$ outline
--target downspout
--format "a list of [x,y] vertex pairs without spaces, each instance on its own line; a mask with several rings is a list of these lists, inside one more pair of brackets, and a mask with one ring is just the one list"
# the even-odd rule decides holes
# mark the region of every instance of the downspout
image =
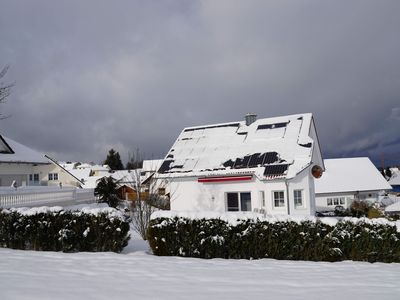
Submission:
[[286,178],[285,180],[286,189],[287,201],[287,214],[290,215],[290,205],[289,190],[289,184]]

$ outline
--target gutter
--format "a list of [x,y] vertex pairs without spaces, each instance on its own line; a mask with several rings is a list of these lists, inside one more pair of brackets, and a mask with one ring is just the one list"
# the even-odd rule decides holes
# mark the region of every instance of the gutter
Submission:
[[286,189],[287,201],[287,214],[290,215],[290,203],[289,199],[290,201],[289,196],[289,184],[286,178],[285,180]]

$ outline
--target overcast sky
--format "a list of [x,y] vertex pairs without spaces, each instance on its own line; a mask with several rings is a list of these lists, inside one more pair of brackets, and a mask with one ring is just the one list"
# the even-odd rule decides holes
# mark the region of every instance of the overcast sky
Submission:
[[60,160],[101,162],[111,147],[119,151],[125,162],[129,152],[139,148],[148,158],[164,156],[183,127],[240,120],[249,112],[257,113],[260,118],[306,112],[313,112],[324,157],[369,156],[377,163],[382,155],[388,160],[400,163],[400,0],[274,1],[220,1],[216,0],[204,1],[107,1],[1,0],[0,21],[0,66],[10,65],[9,71],[2,82],[16,82],[7,103],[0,106],[0,111],[11,116],[0,122],[0,133]]

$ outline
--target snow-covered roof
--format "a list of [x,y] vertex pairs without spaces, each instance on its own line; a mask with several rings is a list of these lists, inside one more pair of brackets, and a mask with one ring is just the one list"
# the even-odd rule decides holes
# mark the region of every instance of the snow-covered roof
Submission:
[[118,170],[116,171],[110,172],[109,175],[110,176],[114,179],[118,181],[122,184],[123,183],[134,183],[137,176],[140,176],[140,172],[136,173],[136,171],[134,170]]
[[294,115],[260,119],[247,126],[244,121],[193,127],[183,129],[167,155],[157,173],[157,177],[209,176],[253,174],[262,179],[270,179],[282,177],[293,178],[302,170],[311,164],[313,149],[316,142],[309,136],[312,124],[312,113]]
[[385,208],[385,212],[400,212],[400,201],[394,203],[390,205],[389,205]]
[[321,178],[314,180],[315,184],[315,193],[332,193],[345,192],[368,191],[373,191],[388,190],[392,188],[373,164],[368,157],[359,157],[355,158],[350,158],[328,159],[324,159],[325,171]]
[[400,185],[400,172],[395,172],[397,173],[394,173],[388,182],[391,186]]
[[65,169],[69,172],[74,176],[79,179],[81,180],[85,180],[90,176],[91,172],[91,170],[89,169]]
[[46,159],[44,155],[13,140],[2,135],[0,135],[0,162],[15,163],[22,163],[45,164],[50,164],[50,160]]
[[162,159],[156,159],[152,160],[143,160],[142,171],[147,172],[157,171],[161,165],[163,161]]

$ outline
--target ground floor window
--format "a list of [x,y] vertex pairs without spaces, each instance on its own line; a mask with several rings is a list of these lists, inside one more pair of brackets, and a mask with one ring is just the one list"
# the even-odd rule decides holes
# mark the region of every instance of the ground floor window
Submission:
[[335,197],[331,198],[327,198],[327,205],[330,206],[345,205],[345,197]]
[[285,206],[284,191],[274,191],[273,193],[274,207],[283,207]]
[[234,193],[227,193],[227,210],[230,211],[251,211],[251,193],[249,192],[236,192]]
[[34,182],[39,182],[39,174],[29,174],[29,181]]
[[303,207],[303,191],[301,190],[294,190],[294,203],[296,208],[301,207]]

